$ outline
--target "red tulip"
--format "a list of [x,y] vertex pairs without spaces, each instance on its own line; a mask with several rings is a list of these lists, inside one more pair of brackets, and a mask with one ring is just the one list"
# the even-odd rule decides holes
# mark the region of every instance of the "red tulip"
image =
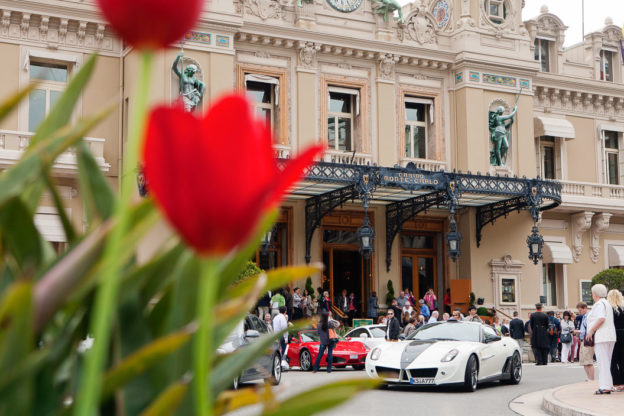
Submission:
[[110,23],[119,36],[134,47],[144,49],[162,49],[179,40],[192,28],[198,19],[204,0],[97,0],[100,8],[105,17]]
[[216,102],[204,117],[185,112],[180,106],[171,107],[161,106],[153,110],[149,117],[143,153],[144,159],[144,170],[150,193],[172,224],[187,243],[202,255],[218,255],[227,253],[246,241],[263,215],[278,204],[290,186],[302,177],[304,170],[323,149],[319,146],[313,146],[296,158],[289,161],[283,170],[278,169],[274,156],[270,130],[261,122],[252,118],[248,101],[240,95],[229,95]]

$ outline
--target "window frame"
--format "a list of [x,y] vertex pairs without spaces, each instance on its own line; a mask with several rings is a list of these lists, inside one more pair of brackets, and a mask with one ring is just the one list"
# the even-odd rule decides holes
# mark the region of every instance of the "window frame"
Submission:
[[[29,56],[28,69],[28,74],[29,80],[37,83],[36,87],[30,92],[28,100],[28,125],[27,132],[35,132],[39,125],[32,129],[30,125],[31,105],[30,96],[36,91],[44,91],[45,95],[45,104],[44,113],[42,121],[48,116],[53,106],[52,101],[52,93],[55,92],[61,94],[65,91],[69,82],[72,72],[73,65],[69,62],[33,57]],[[65,82],[40,79],[40,78],[31,78],[31,70],[33,63],[57,65],[65,66],[67,74]]]
[[[622,135],[620,131],[601,129],[600,136],[602,148],[603,166],[603,183],[610,185],[622,185],[622,168],[620,165],[622,164],[624,147],[622,141]],[[616,155],[617,179],[617,183],[611,183],[610,178],[609,159],[609,155]],[[607,132],[616,134],[617,148],[606,148]]]
[[[614,82],[614,78],[615,74],[613,60],[614,62],[614,56],[617,54],[609,50],[601,49],[599,53],[599,80],[609,82]],[[605,69],[607,64],[607,57],[607,53],[609,58],[608,73]]]
[[[591,286],[592,280],[582,279],[580,280],[579,281],[579,301],[587,303],[588,306],[593,306],[593,299],[591,295]],[[584,300],[583,297],[583,284],[585,283],[589,283],[590,289],[590,295],[588,300]]]
[[[518,305],[518,280],[516,275],[504,274],[499,274],[499,282],[498,286],[499,290],[499,303],[502,305]],[[513,280],[513,292],[514,300],[511,302],[503,301],[503,280]]]
[[[328,149],[334,151],[353,152],[355,148],[354,139],[355,118],[357,117],[357,106],[358,108],[357,100],[358,98],[356,94],[341,93],[344,95],[349,95],[350,104],[349,102],[350,112],[335,112],[331,111],[331,93],[338,94],[341,92],[328,90],[328,98],[327,125],[327,141]],[[339,146],[338,134],[339,130],[339,126],[338,119],[345,119],[349,120],[350,126],[349,133],[349,137],[345,137],[345,149],[340,149]],[[334,147],[332,148],[330,144],[330,133],[329,118],[334,118]]]
[[[499,24],[503,23],[505,20],[505,10],[504,12],[505,4],[505,0],[487,0],[487,6],[486,11],[488,18],[493,22]],[[497,5],[499,13],[498,15],[491,14],[491,5]]]
[[237,90],[244,94],[246,93],[246,88],[245,75],[248,74],[260,75],[272,77],[277,79],[279,83],[279,95],[275,96],[275,88],[271,88],[272,92],[272,103],[279,102],[279,111],[275,106],[271,116],[272,122],[272,128],[275,136],[276,144],[290,146],[289,115],[289,109],[282,103],[287,103],[287,99],[290,78],[287,70],[270,67],[240,63],[237,67]]
[[[560,274],[561,265],[556,263],[543,263],[542,268],[542,278],[540,292],[546,299],[545,306],[554,307],[558,307],[560,299],[560,289],[564,282],[560,282]],[[544,271],[551,267],[552,266],[554,282],[554,303],[551,302],[551,298],[553,294],[552,290],[549,289],[548,284],[548,273],[544,273]]]
[[[540,62],[540,68],[541,72],[550,73],[550,61],[551,51],[550,49],[552,41],[551,40],[539,37],[535,37],[534,45],[535,51],[534,58],[537,57],[536,61]],[[543,48],[546,51],[545,58],[542,52]],[[546,70],[544,70],[544,66],[546,66]],[[542,44],[545,43],[545,46]]]
[[[566,142],[564,138],[549,136],[538,136],[536,139],[536,150],[537,175],[545,179],[560,180],[567,180],[567,173]],[[544,149],[547,147],[553,148],[553,158],[554,164],[553,168],[554,178],[545,178],[545,172],[544,159],[545,153]],[[545,138],[552,138],[552,141],[545,140]]]
[[[443,107],[442,97],[440,91],[431,89],[405,85],[400,85],[396,100],[397,112],[397,136],[396,150],[399,163],[403,166],[412,161],[417,164],[421,161],[427,161],[440,162],[440,164],[447,164],[450,157],[450,149],[447,145],[442,118],[444,113],[441,110]],[[406,118],[405,109],[406,98],[410,98],[426,100],[431,100],[433,107],[433,119],[430,114],[427,110],[428,123],[426,138],[426,159],[413,158],[406,156],[406,140],[405,136]]]
[[[432,120],[435,121],[435,116],[431,118],[431,112],[435,112],[435,104],[433,99],[410,95],[406,94],[403,99],[404,103],[404,108],[403,112],[405,129],[404,135],[409,125],[410,131],[410,140],[411,138],[410,154],[406,154],[405,150],[407,150],[407,137],[405,137],[405,144],[402,158],[409,159],[420,159],[429,160],[429,146],[428,142],[429,138],[429,126],[433,124]],[[421,104],[425,106],[424,115],[425,113],[424,121],[415,121],[407,120],[407,103]],[[424,148],[425,157],[416,157],[415,152],[416,148],[414,139],[413,130],[419,127],[424,127],[425,131],[424,144]]]

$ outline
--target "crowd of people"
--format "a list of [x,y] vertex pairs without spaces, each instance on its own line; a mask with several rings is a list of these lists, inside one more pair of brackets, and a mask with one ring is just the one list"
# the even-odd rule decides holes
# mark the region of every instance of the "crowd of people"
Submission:
[[[543,312],[542,304],[536,304],[536,312],[529,314],[529,319],[524,323],[515,311],[512,320],[495,315],[485,323],[493,328],[500,337],[508,336],[518,341],[521,346],[525,346],[525,337],[528,333],[536,365],[546,365],[550,362],[572,363],[577,362],[583,366],[589,380],[594,380],[594,360],[599,370],[599,388],[595,394],[609,394],[613,391],[624,391],[624,298],[619,290],[608,291],[604,285],[598,284],[592,287],[593,305],[591,311],[586,303],[581,302],[576,305],[577,312],[566,311],[562,313],[553,311]],[[287,328],[289,317],[295,320],[319,315],[318,330],[321,342],[321,350],[327,350],[329,364],[326,371],[331,372],[332,351],[337,341],[335,331],[340,325],[348,326],[353,319],[362,315],[361,306],[354,294],[343,290],[339,296],[332,301],[328,292],[318,288],[318,296],[314,299],[307,290],[287,288],[273,293],[269,292],[260,299],[257,306],[258,314],[271,330],[279,331]],[[368,299],[366,316],[386,327],[386,340],[396,340],[408,336],[425,324],[440,321],[459,320],[477,322],[482,322],[475,306],[470,306],[465,317],[458,307],[451,311],[449,290],[445,293],[442,316],[434,290],[429,289],[422,299],[416,299],[413,292],[405,288],[390,304],[385,315],[379,313],[379,302],[375,291]],[[336,306],[341,313],[343,323],[332,318],[332,306]],[[286,347],[287,335],[281,341],[283,355]],[[318,371],[321,353],[314,367],[314,371]]]

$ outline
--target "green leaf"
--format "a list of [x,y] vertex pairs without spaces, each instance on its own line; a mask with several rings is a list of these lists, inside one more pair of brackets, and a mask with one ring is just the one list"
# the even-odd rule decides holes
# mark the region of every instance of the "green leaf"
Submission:
[[31,91],[35,88],[37,84],[33,83],[24,89],[17,92],[11,96],[6,100],[0,104],[0,122],[7,116],[14,110],[15,110],[22,99],[29,95]]
[[358,393],[362,391],[375,388],[379,384],[379,380],[362,378],[335,382],[311,389],[291,397],[279,403],[274,402],[263,410],[262,416],[289,416],[293,415],[302,416],[308,416],[318,413],[336,406],[348,400]]
[[188,390],[189,380],[184,379],[174,383],[159,395],[139,416],[165,416],[174,414],[187,393]]
[[86,85],[91,76],[97,60],[97,55],[92,55],[82,66],[82,68],[74,75],[61,96],[57,101],[46,118],[40,125],[31,140],[29,148],[34,146],[51,135],[58,130],[69,123],[75,106],[81,96]]
[[34,223],[33,217],[29,214],[28,210],[20,197],[14,197],[6,202],[0,209],[0,230],[7,247],[21,269],[30,269],[26,272],[32,275],[37,267],[41,265],[43,252],[42,247],[42,239]]
[[81,191],[86,208],[87,219],[90,225],[96,218],[101,222],[107,219],[112,215],[116,199],[116,196],[97,163],[84,142],[80,142],[77,148],[77,154],[79,180]]
[[73,243],[76,237],[76,232],[68,217],[64,206],[53,179],[51,175],[50,170],[46,169],[43,170],[45,182],[54,202],[56,209],[61,221],[67,240],[70,244]]
[[196,329],[195,326],[187,326],[185,329],[158,339],[147,345],[141,348],[124,359],[113,368],[107,372],[104,378],[102,393],[102,398],[109,397],[116,390],[144,372],[156,363],[175,351],[187,342]]
[[240,408],[256,404],[262,401],[274,400],[270,386],[265,384],[264,393],[260,390],[255,388],[242,388],[238,390],[227,390],[220,393],[215,402],[214,409],[216,415],[220,415],[232,412]]
[[[25,281],[19,281],[11,286],[5,294],[0,305],[0,321],[2,325],[0,329],[0,374],[12,373],[15,364],[24,363],[30,353],[34,348],[32,310],[32,283]],[[33,378],[28,377],[13,384],[0,395],[0,415],[28,415],[32,406],[33,398]]]
[[56,132],[49,137],[43,139],[36,145],[30,145],[29,150],[18,163],[0,175],[0,206],[2,206],[8,199],[20,195],[28,185],[30,185],[39,179],[42,175],[43,170],[49,168],[57,157],[68,148],[77,142],[92,128],[109,114],[111,109],[102,112],[94,116],[81,121],[71,128],[64,128]]

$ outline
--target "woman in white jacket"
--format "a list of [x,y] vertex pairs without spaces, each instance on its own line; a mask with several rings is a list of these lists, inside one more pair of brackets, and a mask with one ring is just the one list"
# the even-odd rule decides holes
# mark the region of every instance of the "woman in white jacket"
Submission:
[[561,356],[561,362],[566,363],[570,362],[568,358],[570,351],[572,343],[572,335],[575,328],[574,323],[571,319],[571,315],[569,311],[563,311],[563,319],[560,324],[561,326],[560,340],[562,345]]
[[601,284],[596,284],[591,289],[594,305],[588,319],[587,325],[588,329],[585,339],[594,340],[594,350],[599,371],[599,388],[594,394],[610,394],[613,387],[613,382],[610,370],[612,354],[616,339],[616,333],[614,324],[613,309],[606,300],[607,292],[607,288]]

